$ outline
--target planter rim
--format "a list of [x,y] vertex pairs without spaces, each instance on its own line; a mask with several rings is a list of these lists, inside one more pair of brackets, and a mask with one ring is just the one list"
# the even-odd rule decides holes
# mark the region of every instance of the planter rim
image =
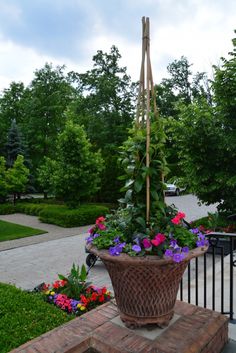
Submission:
[[[134,257],[127,255],[129,254],[122,253],[118,256],[114,256],[110,255],[108,250],[102,249],[100,250],[95,246],[91,244],[87,244],[86,249],[91,253],[99,257],[103,260],[108,260],[112,262],[124,262],[127,264],[129,263],[133,265],[141,265],[145,263],[145,265],[153,265],[158,263],[159,266],[175,263],[172,258],[165,258],[161,259],[161,258],[155,255],[135,256]],[[190,261],[192,258],[197,257],[202,255],[207,251],[208,247],[209,246],[201,246],[203,247],[198,247],[191,250],[187,253],[185,257],[181,262]]]

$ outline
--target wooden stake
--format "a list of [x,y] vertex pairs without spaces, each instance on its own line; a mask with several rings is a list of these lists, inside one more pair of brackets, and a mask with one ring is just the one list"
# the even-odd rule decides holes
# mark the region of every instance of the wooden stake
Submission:
[[[146,51],[147,55],[146,76],[146,97],[147,101],[146,116],[146,168],[150,168],[150,115],[149,117],[150,111],[150,43],[149,22],[149,18],[147,18],[146,21]],[[147,227],[149,227],[150,219],[150,175],[148,174],[146,178],[146,223]]]
[[[137,107],[136,118],[136,124],[137,128],[144,125],[146,120],[146,168],[150,168],[150,137],[151,133],[150,114],[150,101],[152,96],[153,102],[154,115],[157,119],[158,113],[156,103],[154,86],[153,81],[152,70],[150,56],[150,27],[149,18],[142,17],[142,57],[140,75],[139,87]],[[149,227],[150,225],[150,187],[151,181],[149,173],[146,177],[146,226]]]
[[[140,109],[141,107],[142,120],[141,120],[143,124],[144,119],[145,103],[145,73],[144,69],[145,65],[145,55],[146,49],[144,41],[145,31],[145,17],[142,17],[142,57],[140,75],[139,85],[138,98],[136,116],[136,122],[137,126],[140,126]],[[142,106],[141,103],[141,99],[142,101]]]

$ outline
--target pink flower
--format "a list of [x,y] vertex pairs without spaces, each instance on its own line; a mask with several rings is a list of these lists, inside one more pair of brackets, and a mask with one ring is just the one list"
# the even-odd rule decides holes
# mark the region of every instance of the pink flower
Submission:
[[143,241],[143,245],[145,249],[151,248],[152,244],[151,244],[150,240],[149,240],[146,238],[144,238]]
[[96,221],[96,225],[97,225],[105,221],[105,218],[101,216],[102,217],[98,217]]
[[181,212],[178,212],[177,215],[178,218],[181,219],[185,218],[186,214],[185,216],[185,213]]
[[106,226],[104,224],[100,223],[98,224],[97,225],[100,230],[105,230],[106,228]]
[[174,224],[179,224],[180,222],[180,218],[176,216],[170,221]]
[[165,235],[161,233],[158,233],[152,241],[151,239],[151,243],[155,246],[157,246],[163,243],[166,239]]

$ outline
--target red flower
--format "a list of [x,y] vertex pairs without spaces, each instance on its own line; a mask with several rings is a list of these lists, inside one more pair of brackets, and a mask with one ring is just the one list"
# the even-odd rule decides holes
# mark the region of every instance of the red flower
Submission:
[[151,243],[156,246],[157,246],[163,243],[166,239],[165,235],[161,233],[158,233],[152,241],[151,239]]
[[101,217],[97,218],[96,222],[96,226],[97,225],[105,221],[105,219],[102,215]]
[[177,224],[177,226],[180,222],[180,218],[178,218],[177,216],[175,217],[170,221],[174,224]]
[[98,302],[102,302],[101,303],[105,301],[105,299],[104,295],[101,295],[98,300],[100,301]]
[[181,212],[178,212],[177,215],[178,218],[181,219],[185,218],[186,214],[185,216],[185,213]]
[[88,298],[87,298],[83,295],[81,295],[80,298],[81,301],[84,305],[85,307],[87,305],[89,301]]
[[60,284],[63,288],[67,283],[67,280],[61,280],[60,283]]
[[96,301],[98,297],[98,294],[94,292],[93,294],[92,292],[91,301]]
[[43,291],[45,291],[49,290],[50,284],[46,284],[44,283],[43,287]]
[[185,213],[181,212],[176,213],[178,214],[170,221],[174,224],[180,224],[181,220],[182,219],[186,216]]
[[60,286],[60,282],[59,281],[55,281],[52,286],[54,287],[52,288],[58,289]]
[[102,289],[102,294],[106,294],[107,290],[106,286],[105,288],[104,286]]

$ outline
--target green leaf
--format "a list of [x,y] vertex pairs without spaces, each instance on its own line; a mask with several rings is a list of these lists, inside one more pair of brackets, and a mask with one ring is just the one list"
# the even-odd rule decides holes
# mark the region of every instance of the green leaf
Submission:
[[137,193],[141,191],[143,187],[145,181],[140,178],[136,180],[134,184],[134,188]]
[[80,279],[83,283],[86,279],[87,277],[87,273],[84,263],[81,268]]
[[127,204],[130,200],[131,202],[132,194],[132,190],[127,190],[127,191],[125,195],[125,201]]
[[146,227],[146,223],[145,219],[141,217],[137,217],[136,220],[137,224],[138,222],[144,229]]
[[68,280],[67,277],[63,276],[65,275],[59,274],[58,273],[58,278],[61,280]]
[[128,180],[127,180],[125,184],[125,188],[129,188],[134,182],[134,180],[130,179]]
[[150,193],[151,191],[151,195],[154,200],[158,201],[159,199],[159,198],[158,194],[156,190],[151,190]]

